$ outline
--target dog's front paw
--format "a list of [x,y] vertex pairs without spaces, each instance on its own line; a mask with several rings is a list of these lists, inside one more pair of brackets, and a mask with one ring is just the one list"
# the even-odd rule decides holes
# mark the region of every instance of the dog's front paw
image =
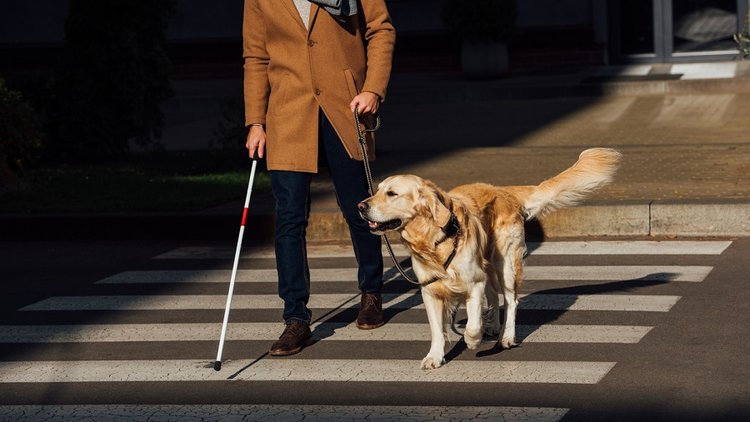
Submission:
[[505,337],[501,339],[500,344],[503,349],[509,349],[518,346],[514,338],[505,338]]
[[438,358],[428,355],[422,360],[421,364],[421,368],[426,370],[439,368],[444,362],[444,360],[442,357]]

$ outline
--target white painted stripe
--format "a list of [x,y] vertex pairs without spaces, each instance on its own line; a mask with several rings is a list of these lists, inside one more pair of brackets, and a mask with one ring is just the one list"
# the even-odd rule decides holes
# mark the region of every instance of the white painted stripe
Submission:
[[571,241],[567,242],[559,242],[527,243],[531,255],[720,255],[725,249],[731,245],[732,241]]
[[[216,324],[194,323],[176,323],[172,324],[55,325],[0,326],[0,343],[72,343],[117,342],[183,341],[212,341],[217,340],[220,326]],[[516,330],[518,338],[527,343],[637,343],[653,328],[648,326],[569,325],[550,324],[546,325],[517,325]],[[429,325],[425,323],[390,323],[377,330],[358,330],[354,324],[338,323],[320,323],[312,326],[313,335],[317,340],[351,341],[430,341]],[[281,332],[283,325],[279,323],[231,323],[228,327],[226,340],[276,340]],[[461,334],[452,330],[447,333],[450,341],[459,341]],[[456,328],[462,332],[464,327],[458,323]]]
[[[551,242],[528,242],[528,248],[531,255],[630,255],[634,254],[643,255],[720,255],[732,242],[730,241],[555,241]],[[234,250],[230,248],[202,247],[183,247],[158,255],[154,259],[229,259],[233,257]],[[353,257],[352,246],[345,244],[339,245],[316,245],[308,247],[308,257],[315,258],[330,258]],[[273,248],[264,247],[245,250],[242,254],[242,258],[247,259],[274,258],[275,254]],[[410,254],[403,245],[396,243],[392,244],[396,257],[406,257]],[[387,257],[387,250],[383,247],[383,255]]]
[[[24,311],[149,310],[221,309],[225,309],[226,295],[168,295],[124,296],[56,296],[34,303],[19,310]],[[523,296],[520,305],[520,309],[552,310],[623,311],[668,312],[680,297],[663,295],[549,295],[535,294]],[[308,307],[312,309],[353,308],[358,306],[359,294],[317,294],[311,296]],[[233,295],[232,309],[282,309],[282,302],[277,295]],[[420,293],[383,294],[384,307],[396,309],[424,308]]]
[[714,267],[708,266],[530,266],[524,268],[524,280],[547,281],[557,280],[606,281],[619,281],[640,279],[644,280],[686,282],[700,282],[704,280]]
[[[660,281],[689,282],[702,282],[713,269],[709,266],[529,266],[524,268],[524,279],[530,281],[594,280],[607,281],[633,280],[638,279]],[[99,281],[96,284],[142,284],[165,283],[229,283],[231,270],[184,270],[182,271],[130,271],[117,274]],[[357,278],[357,268],[333,268],[331,269],[310,269],[311,282],[354,282]],[[238,270],[236,282],[278,282],[276,269],[253,269],[251,270]],[[384,272],[384,280],[403,279],[394,269]],[[410,269],[406,274],[414,276]]]
[[[97,282],[97,284],[139,284],[162,283],[229,283],[232,270],[185,270],[183,271],[129,271],[117,274]],[[337,268],[333,269],[310,269],[311,282],[320,282],[353,281],[357,280],[357,268]],[[255,269],[251,270],[238,270],[236,282],[277,282],[278,278],[276,269]]]
[[416,422],[430,420],[485,420],[515,422],[526,422],[559,421],[570,409],[558,408],[482,406],[370,406],[316,405],[205,405],[133,405],[111,404],[107,405],[9,405],[2,406],[3,417],[16,422],[36,422],[44,420],[63,420],[67,422],[79,422],[125,420],[132,422],[170,422],[178,420],[251,421],[281,421],[304,420],[308,422],[347,421],[366,420]]
[[556,310],[591,311],[668,312],[680,298],[680,296],[656,295],[534,295],[522,297],[519,308],[531,310]]
[[642,326],[625,326],[605,325],[601,326],[585,325],[517,325],[517,335],[524,343],[605,343],[634,344],[639,342],[654,327]]
[[[218,247],[182,247],[156,256],[154,259],[232,259],[235,251],[230,248]],[[307,253],[309,258],[342,258],[355,257],[351,244],[321,244],[319,245],[309,245]],[[243,249],[241,259],[270,259],[275,258],[275,253],[273,247],[258,247],[244,250]],[[409,256],[407,249],[401,244],[392,243],[393,250],[397,257],[405,258]],[[388,257],[387,249],[383,246],[382,251],[384,257]]]
[[220,372],[212,370],[212,361],[168,360],[129,361],[125,360],[4,362],[0,362],[0,383],[108,382],[134,382],[221,381],[236,373],[236,380],[256,381],[379,382],[443,382],[596,384],[614,367],[615,362],[502,361],[468,361],[454,360],[437,370],[429,371],[421,370],[419,360],[359,360],[329,359],[312,360],[267,358],[247,367],[249,361],[227,361]]
[[[128,271],[116,274],[96,282],[95,284],[151,284],[162,283],[166,284],[175,283],[229,283],[231,275],[231,270],[159,270],[155,271]],[[315,268],[310,270],[310,282],[354,282],[357,278],[358,268]],[[272,269],[237,270],[236,282],[267,282],[274,283],[278,282],[277,270]],[[403,278],[394,266],[384,271],[383,278],[384,282]],[[406,269],[406,273],[411,277],[415,277],[411,269]]]

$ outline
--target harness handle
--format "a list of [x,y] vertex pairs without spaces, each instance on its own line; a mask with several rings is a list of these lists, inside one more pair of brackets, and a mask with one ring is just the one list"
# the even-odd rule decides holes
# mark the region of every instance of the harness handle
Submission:
[[[365,127],[364,132],[361,127],[358,110],[356,106],[353,112],[360,146],[362,154],[366,178],[370,195],[374,194],[374,190],[371,170],[367,153],[367,149],[365,137],[365,133],[377,131],[381,125],[381,120],[379,115],[375,115],[375,126],[371,129]],[[408,276],[397,260],[387,236],[384,234],[380,236],[384,242],[395,267],[404,279],[410,283],[421,286],[419,282],[415,281]]]

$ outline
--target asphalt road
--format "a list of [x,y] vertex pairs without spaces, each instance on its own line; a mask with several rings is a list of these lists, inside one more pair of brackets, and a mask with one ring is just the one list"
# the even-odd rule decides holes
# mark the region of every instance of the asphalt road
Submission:
[[273,358],[264,354],[282,328],[273,270],[275,262],[266,247],[245,247],[235,294],[222,372],[213,371],[231,264],[233,244],[187,242],[1,242],[0,351],[0,420],[186,420],[194,418],[217,420],[396,420],[747,420],[750,415],[750,370],[746,362],[750,341],[750,289],[745,288],[750,267],[750,239],[681,241],[579,239],[530,245],[524,293],[518,319],[521,347],[501,352],[490,338],[476,351],[466,350],[460,336],[465,315],[459,310],[444,368],[422,372],[418,364],[429,348],[426,318],[417,289],[399,279],[387,282],[385,289],[387,325],[366,333],[352,328],[358,304],[351,252],[337,244],[310,247],[316,343],[291,358]]

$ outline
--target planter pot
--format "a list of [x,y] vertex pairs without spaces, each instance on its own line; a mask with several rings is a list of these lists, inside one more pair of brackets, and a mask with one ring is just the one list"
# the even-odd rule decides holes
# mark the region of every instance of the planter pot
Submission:
[[461,64],[463,72],[470,78],[487,78],[500,77],[508,71],[509,64],[507,46],[505,42],[481,41],[469,41],[465,40],[462,42],[461,55]]

